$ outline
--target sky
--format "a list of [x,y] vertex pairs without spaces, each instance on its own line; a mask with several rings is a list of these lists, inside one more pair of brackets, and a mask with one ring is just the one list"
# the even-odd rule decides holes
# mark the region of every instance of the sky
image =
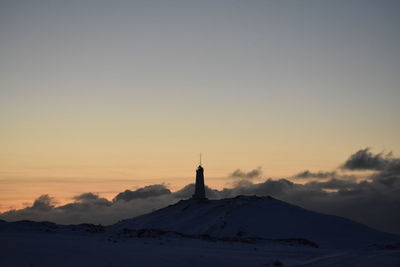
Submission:
[[231,185],[230,174],[239,168],[245,172],[262,168],[263,178],[288,178],[305,170],[328,172],[337,169],[348,156],[360,149],[371,147],[375,153],[392,151],[397,156],[400,152],[400,104],[400,52],[399,1],[111,1],[8,1],[0,0],[0,211],[29,206],[39,195],[50,194],[63,204],[81,193],[94,192],[110,199],[127,188],[133,190],[148,185],[165,183],[173,191],[193,182],[199,153],[202,153],[207,185],[219,189]]

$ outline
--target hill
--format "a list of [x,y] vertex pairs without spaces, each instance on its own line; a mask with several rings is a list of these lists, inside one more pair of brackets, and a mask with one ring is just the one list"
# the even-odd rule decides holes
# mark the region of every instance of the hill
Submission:
[[378,231],[363,225],[344,218],[313,212],[291,204],[269,197],[245,196],[239,196],[234,198],[218,200],[197,200],[193,199],[183,200],[175,204],[142,216],[122,221],[109,228],[115,230],[129,229],[133,230],[144,229],[160,229],[190,235],[207,235],[212,237],[227,238],[239,237],[244,238],[289,239],[300,238],[315,242],[321,247],[332,248],[350,248],[363,247],[377,243],[398,242],[400,238],[394,235]]
[[400,263],[400,237],[381,232],[343,218],[312,212],[270,197],[240,196],[232,199],[212,200],[184,200],[167,207],[139,217],[128,219],[107,227],[89,224],[71,225],[60,225],[48,222],[36,222],[28,221],[10,222],[0,221],[0,252],[0,266],[42,266],[46,267],[57,266],[63,267],[72,266],[194,266],[312,266],[316,267],[329,266],[380,266],[397,267]]

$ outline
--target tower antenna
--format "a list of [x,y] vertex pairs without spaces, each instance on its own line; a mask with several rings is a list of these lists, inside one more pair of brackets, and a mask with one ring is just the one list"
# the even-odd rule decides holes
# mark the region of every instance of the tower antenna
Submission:
[[200,167],[202,164],[202,154],[200,152]]

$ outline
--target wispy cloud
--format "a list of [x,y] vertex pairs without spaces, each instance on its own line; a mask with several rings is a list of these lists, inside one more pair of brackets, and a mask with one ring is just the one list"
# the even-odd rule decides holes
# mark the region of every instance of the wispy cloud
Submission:
[[240,170],[242,169],[237,169],[230,174],[229,177],[233,178],[250,179],[257,178],[261,177],[262,173],[261,167],[258,167],[258,168],[251,170],[247,172],[245,171]]
[[292,177],[297,178],[325,178],[334,177],[336,173],[335,171],[327,172],[320,171],[316,172],[312,172],[308,170],[305,170],[305,171],[298,173]]

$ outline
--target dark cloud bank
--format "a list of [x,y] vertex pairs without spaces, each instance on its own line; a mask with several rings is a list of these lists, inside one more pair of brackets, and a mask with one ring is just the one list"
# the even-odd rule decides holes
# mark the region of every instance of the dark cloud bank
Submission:
[[[254,195],[263,196],[270,195],[276,198],[316,211],[346,217],[381,230],[400,234],[400,158],[395,158],[390,154],[373,154],[368,148],[355,152],[338,170],[344,171],[363,170],[375,171],[356,181],[353,176],[339,176],[336,171],[328,172],[314,172],[307,171],[297,174],[293,178],[310,178],[310,182],[303,184],[295,183],[285,179],[274,180],[268,179],[261,183],[252,183],[250,179],[261,176],[260,168],[247,172],[236,170],[229,176],[242,179],[234,187],[221,190],[206,188],[207,196],[211,199],[227,198],[239,195]],[[194,185],[190,184],[176,192],[172,192],[163,184],[142,187],[134,191],[128,190],[120,193],[111,201],[92,193],[85,193],[75,197],[71,203],[57,207],[54,200],[49,195],[42,195],[29,207],[23,209],[10,211],[0,214],[0,219],[9,220],[46,220],[64,224],[91,223],[111,224],[123,219],[143,214],[176,202],[181,199],[186,199],[192,196],[194,189]]]

